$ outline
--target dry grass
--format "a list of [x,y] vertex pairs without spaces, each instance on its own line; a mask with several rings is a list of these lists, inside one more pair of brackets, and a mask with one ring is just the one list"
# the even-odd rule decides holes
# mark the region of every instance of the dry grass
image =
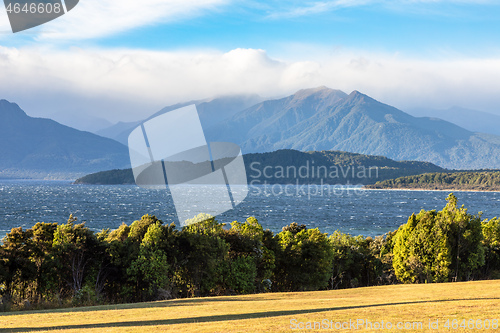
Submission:
[[[280,332],[291,331],[291,319],[300,322],[320,322],[324,320],[338,322],[361,319],[376,322],[391,322],[394,326],[399,322],[423,322],[422,329],[405,331],[436,332],[470,332],[470,329],[447,329],[443,327],[446,319],[475,319],[495,319],[500,321],[500,280],[459,283],[416,285],[398,285],[330,291],[291,293],[275,293],[229,297],[186,299],[146,303],[53,310],[5,313],[0,315],[0,332],[40,332],[48,330],[58,332],[148,332],[165,331],[188,332]],[[439,320],[439,330],[431,330],[427,329],[429,320],[434,321]],[[371,331],[364,327],[358,331]],[[384,329],[379,331],[396,331]]]

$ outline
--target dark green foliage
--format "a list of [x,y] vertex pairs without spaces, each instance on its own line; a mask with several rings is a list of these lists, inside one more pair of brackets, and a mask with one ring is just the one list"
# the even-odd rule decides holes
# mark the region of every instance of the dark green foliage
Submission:
[[361,236],[354,237],[350,235],[341,233],[336,230],[329,238],[333,251],[333,264],[329,284],[330,289],[349,288],[363,286],[374,285],[378,284],[377,278],[381,276],[382,264],[381,260],[376,255],[381,252],[376,250],[370,245],[374,242],[372,238],[365,238]]
[[113,169],[115,170],[103,171],[99,172],[90,174],[80,178],[75,181],[75,184],[85,184],[108,185],[136,184],[132,170],[133,169]]
[[[443,171],[443,169],[431,163],[412,161],[396,161],[380,156],[374,156],[338,151],[316,151],[304,152],[288,149],[273,151],[275,152],[246,154],[244,156],[248,181],[253,184],[296,184],[297,180],[301,184],[373,184],[378,181],[402,176],[419,174],[425,172],[432,172]],[[75,180],[75,184],[96,184],[100,185],[135,184],[134,176],[131,169],[98,172]],[[302,166],[301,175],[305,174],[306,167],[309,172],[306,177],[299,175],[299,170]]]
[[76,296],[79,298],[84,287],[90,290],[94,289],[94,285],[85,285],[96,279],[95,275],[105,259],[105,244],[98,238],[96,234],[86,227],[84,223],[80,224],[73,224],[78,220],[71,215],[67,223],[58,225],[54,233],[52,248],[52,255],[57,271],[57,288],[62,292],[62,296]]
[[250,217],[246,221],[242,223],[235,221],[231,223],[231,228],[224,233],[223,237],[230,246],[229,256],[228,287],[233,292],[241,291],[245,293],[260,291],[264,291],[263,281],[272,277],[275,262],[274,253],[267,248],[264,243],[266,232],[254,217]]
[[133,260],[127,271],[127,273],[132,281],[137,281],[137,285],[141,294],[145,294],[147,298],[153,297],[158,294],[158,290],[168,288],[168,273],[169,267],[166,253],[160,248],[165,241],[161,223],[157,222],[153,224],[150,224],[141,242],[137,258]]
[[30,260],[32,249],[31,243],[32,231],[31,229],[24,231],[21,227],[12,229],[10,233],[3,239],[2,254],[2,265],[1,278],[3,301],[4,306],[8,309],[13,299],[24,299],[27,297],[37,295],[34,293],[33,282],[36,278],[36,264]]
[[255,292],[255,281],[257,274],[257,270],[255,260],[252,256],[238,256],[231,259],[227,269],[224,273],[226,275],[224,279],[226,283],[226,285],[230,292],[236,292],[246,294],[250,293]]
[[464,172],[444,173],[428,173],[417,175],[403,177],[381,181],[373,185],[367,185],[367,188],[379,189],[388,188],[428,189],[444,190],[448,189],[453,190],[477,190],[496,191],[500,190],[500,171],[462,171]]
[[221,293],[220,286],[223,282],[226,268],[226,262],[229,252],[229,244],[222,238],[223,231],[223,225],[218,223],[213,217],[207,220],[187,226],[179,233],[179,268],[177,272],[175,281],[182,296],[200,296]]
[[396,275],[401,282],[433,282],[460,281],[473,279],[478,273],[479,269],[484,263],[484,248],[482,242],[483,237],[481,227],[480,216],[468,214],[464,207],[457,207],[457,198],[451,193],[447,198],[448,204],[440,212],[423,210],[417,215],[412,215],[406,224],[400,227],[394,238],[393,263]]
[[488,277],[495,278],[500,278],[500,219],[494,218],[490,220],[486,220],[482,222],[483,243],[485,250],[485,264],[483,270],[484,275]]
[[32,228],[33,232],[32,240],[33,250],[31,260],[35,263],[37,270],[35,283],[37,291],[36,302],[38,302],[46,295],[57,286],[57,281],[53,278],[57,275],[54,274],[57,269],[53,255],[52,247],[53,248],[54,233],[57,231],[57,223],[38,223]]
[[282,232],[275,236],[277,239],[279,246],[276,256],[276,264],[275,279],[276,285],[275,289],[281,291],[291,291],[314,290],[323,289],[327,287],[330,274],[333,255],[329,241],[326,234],[322,234],[318,229],[308,229],[303,225],[298,225],[293,222],[290,226],[284,227]]
[[305,225],[291,223],[275,236],[270,230],[265,230],[253,216],[242,222],[233,221],[230,228],[207,215],[198,216],[192,222],[199,221],[177,231],[174,224],[166,225],[154,216],[146,215],[129,226],[123,224],[117,230],[94,233],[83,224],[75,224],[76,220],[72,215],[66,224],[38,223],[30,229],[14,228],[4,239],[0,249],[0,310],[23,308],[145,301],[182,297],[240,294],[273,291],[294,291],[348,288],[405,282],[438,282],[500,277],[500,220],[495,218],[481,222],[480,215],[470,215],[464,207],[458,207],[455,196],[450,195],[446,206],[440,211],[423,211],[410,217],[408,222],[396,231],[374,238],[343,234],[337,231],[328,237],[317,229],[307,229]]
[[450,227],[449,242],[451,250],[452,267],[451,265],[452,279],[455,281],[467,281],[473,279],[478,275],[479,268],[484,265],[484,261],[485,257],[484,253],[483,238],[481,220],[481,212],[477,215],[468,214],[467,210],[463,205],[459,208],[457,205],[457,198],[451,193],[447,199],[448,203],[442,211],[443,216]]
[[426,212],[422,211],[416,216],[413,214],[409,219],[406,225],[401,226],[394,239],[393,260],[393,264],[396,275],[401,282],[442,282],[447,281],[450,273],[451,257],[449,245],[447,240],[449,231],[449,225],[444,223],[443,219],[439,218],[435,211]]

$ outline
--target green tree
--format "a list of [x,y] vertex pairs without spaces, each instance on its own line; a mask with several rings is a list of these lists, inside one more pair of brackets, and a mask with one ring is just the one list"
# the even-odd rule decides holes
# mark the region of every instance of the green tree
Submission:
[[373,254],[371,246],[373,242],[373,238],[366,238],[359,236],[354,237],[348,234],[344,234],[336,230],[328,239],[332,247],[333,258],[333,262],[329,286],[331,289],[348,288],[373,285],[377,282],[377,269],[381,269],[381,263]]
[[[153,298],[157,291],[161,286],[154,284],[157,282],[161,284],[161,281],[155,281],[147,262],[148,258],[152,260],[151,265],[159,265],[158,267],[164,264],[164,259],[169,256],[164,252],[162,253],[163,248],[157,242],[163,238],[152,243],[148,240],[154,236],[151,233],[145,241],[146,234],[151,226],[155,226],[152,231],[156,232],[163,222],[154,216],[146,214],[139,220],[134,221],[130,226],[123,224],[117,229],[109,233],[106,238],[107,246],[106,250],[110,259],[109,265],[106,269],[108,283],[107,286],[114,298],[118,301],[140,301]],[[160,228],[163,232],[164,228]]]
[[182,295],[189,296],[198,296],[216,294],[220,294],[224,288],[224,272],[227,271],[227,263],[230,246],[223,238],[224,230],[224,224],[220,224],[212,217],[200,222],[186,226],[179,233],[177,238],[179,250],[178,263],[177,270],[174,278],[174,282]]
[[50,299],[54,296],[53,293],[57,286],[57,267],[53,257],[54,255],[53,242],[54,238],[54,234],[57,229],[57,223],[37,223],[32,229],[31,258],[30,258],[36,267],[36,280],[35,284],[36,292],[36,298],[33,300],[38,303],[45,297]]
[[452,266],[450,268],[453,272],[453,281],[470,280],[484,263],[485,254],[482,242],[483,234],[482,236],[481,213],[474,215],[469,214],[463,205],[459,208],[457,206],[457,198],[451,193],[447,199],[447,205],[441,212],[442,216],[448,223],[450,227],[449,241],[451,249]]
[[87,277],[93,265],[99,264],[99,259],[104,256],[103,249],[96,235],[89,229],[85,227],[85,223],[77,224],[73,224],[78,220],[71,215],[66,224],[58,225],[54,233],[53,245],[60,279],[60,287],[64,289],[65,285],[73,295],[77,295],[84,285],[84,281]]
[[276,236],[280,247],[276,259],[275,283],[278,290],[283,291],[312,290],[322,289],[327,287],[331,271],[333,255],[331,245],[326,234],[321,233],[318,229],[308,229],[295,223],[292,223]]
[[482,242],[480,215],[475,216],[467,213],[467,209],[463,207],[457,208],[457,198],[451,193],[447,199],[447,204],[440,212],[423,210],[417,215],[412,215],[406,224],[400,227],[394,237],[393,260],[393,265],[397,278],[403,282],[441,282],[451,280],[470,280],[473,275],[484,263],[484,250]]
[[447,281],[449,276],[451,261],[448,241],[449,225],[442,219],[436,211],[422,211],[417,215],[412,214],[406,225],[401,226],[395,236],[394,243],[394,250],[393,265],[396,275],[401,282],[440,282]]
[[496,218],[489,219],[482,222],[483,243],[485,250],[485,256],[484,275],[487,277],[500,278],[500,219]]
[[141,243],[144,236],[148,230],[149,226],[158,223],[162,224],[163,222],[155,217],[157,216],[151,216],[147,214],[142,216],[141,220],[134,221],[131,225],[127,237],[138,244]]
[[241,223],[236,221],[231,223],[231,229],[227,231],[223,234],[224,240],[228,243],[230,247],[228,269],[225,279],[231,291],[242,293],[250,293],[256,290],[265,291],[264,280],[268,280],[272,277],[274,266],[274,255],[269,249],[264,246],[264,237],[265,231],[256,218],[250,216],[246,221]]
[[20,227],[14,228],[3,238],[2,255],[2,272],[0,273],[3,283],[2,293],[3,303],[9,308],[12,304],[16,304],[30,296],[34,290],[33,288],[27,288],[36,280],[36,264],[30,259],[32,250],[31,241],[32,233],[32,229],[24,230]]
[[166,254],[161,248],[164,241],[163,232],[163,228],[159,222],[154,223],[156,224],[151,224],[148,228],[141,243],[138,257],[132,261],[131,265],[127,271],[129,278],[136,282],[140,293],[145,295],[145,299],[157,299],[159,289],[166,289],[168,286],[168,271],[169,267]]

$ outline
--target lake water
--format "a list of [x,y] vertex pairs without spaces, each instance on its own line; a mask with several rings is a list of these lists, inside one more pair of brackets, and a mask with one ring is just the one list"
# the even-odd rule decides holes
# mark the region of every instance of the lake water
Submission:
[[[250,216],[255,216],[263,226],[275,232],[279,232],[283,226],[296,222],[329,234],[337,230],[354,235],[377,236],[396,229],[407,220],[410,215],[423,209],[443,209],[448,192],[434,191],[415,191],[363,190],[359,188],[345,188],[330,186],[311,186],[277,185],[273,187],[252,186],[247,199],[235,209],[218,216],[219,222],[243,221]],[[65,223],[71,213],[81,222],[85,221],[88,227],[96,231],[106,228],[114,229],[123,223],[129,224],[146,214],[155,215],[166,223],[178,222],[172,200],[167,191],[148,190],[126,185],[121,186],[73,185],[67,181],[0,180],[0,239],[13,227],[29,228],[38,222],[52,222]],[[483,211],[483,218],[490,218],[500,215],[500,192],[455,192],[460,204],[464,204],[471,214]]]

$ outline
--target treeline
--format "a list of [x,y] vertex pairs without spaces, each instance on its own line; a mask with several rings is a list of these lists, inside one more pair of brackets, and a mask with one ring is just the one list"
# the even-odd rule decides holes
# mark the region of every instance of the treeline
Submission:
[[316,229],[307,229],[305,225],[290,224],[277,234],[264,230],[255,218],[249,218],[244,222],[233,222],[227,228],[212,217],[198,217],[206,220],[177,230],[174,224],[167,225],[153,216],[146,215],[129,226],[124,224],[114,231],[106,230],[95,233],[71,216],[66,224],[38,223],[30,229],[14,228],[4,239],[0,251],[0,281],[1,305],[3,310],[46,307],[144,301],[183,297],[242,294],[268,292],[336,289],[399,283],[420,283],[470,280],[475,279],[500,278],[500,219],[481,220],[481,215],[470,215],[465,208],[457,206],[457,199],[451,194],[446,205],[441,211],[423,211],[410,217],[407,223],[395,231],[375,238],[350,235],[336,232],[329,236]]
[[[267,183],[272,184],[327,184],[335,185],[340,184],[373,184],[378,181],[404,176],[419,174],[427,172],[439,172],[445,170],[431,163],[414,161],[395,161],[385,157],[367,155],[337,151],[316,151],[304,152],[288,149],[271,152],[246,154],[243,156],[246,168],[248,182],[254,185]],[[135,184],[134,176],[131,169],[96,172],[75,180],[75,184],[97,184],[102,185]],[[300,173],[286,171],[292,169],[297,170],[301,169]],[[368,170],[362,173],[361,170]]]
[[378,182],[373,185],[367,185],[366,188],[379,189],[391,188],[412,189],[448,190],[470,190],[493,191],[500,191],[500,171],[488,171],[474,172],[468,171],[466,172],[442,173],[428,173],[417,175],[401,177],[395,179],[391,179]]

